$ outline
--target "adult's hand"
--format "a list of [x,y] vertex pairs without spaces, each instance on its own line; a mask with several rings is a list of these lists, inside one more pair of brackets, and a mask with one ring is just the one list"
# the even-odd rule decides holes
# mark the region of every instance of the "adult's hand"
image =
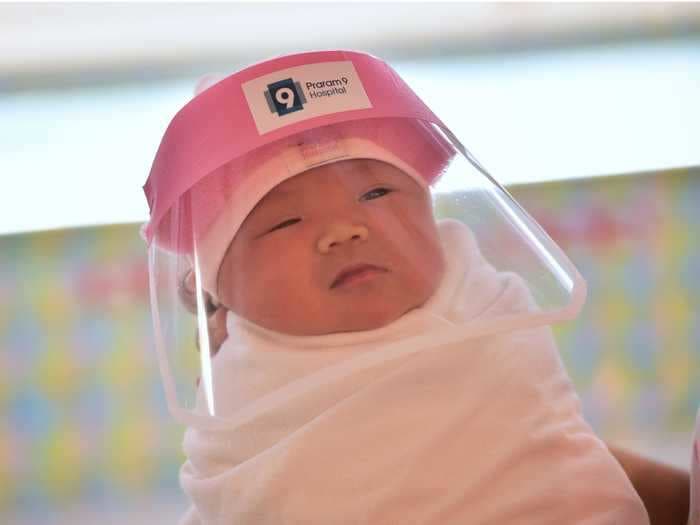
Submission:
[[689,511],[690,481],[689,472],[642,456],[636,453],[617,447],[608,445],[608,447],[625,471],[643,502],[649,515],[651,525],[687,525]]

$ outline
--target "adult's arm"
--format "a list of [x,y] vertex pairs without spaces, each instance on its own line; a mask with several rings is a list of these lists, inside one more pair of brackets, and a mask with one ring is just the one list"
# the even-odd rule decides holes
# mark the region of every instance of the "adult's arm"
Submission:
[[659,462],[622,448],[608,445],[611,452],[623,468],[643,502],[649,515],[651,525],[687,525],[689,510],[690,484],[689,473],[681,469]]

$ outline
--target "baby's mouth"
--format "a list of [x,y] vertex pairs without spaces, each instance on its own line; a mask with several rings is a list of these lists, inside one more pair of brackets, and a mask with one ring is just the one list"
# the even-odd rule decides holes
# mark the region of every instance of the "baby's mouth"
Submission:
[[329,289],[334,289],[343,287],[373,279],[376,276],[387,272],[388,270],[384,268],[369,264],[362,263],[350,265],[342,269],[337,275],[331,284]]

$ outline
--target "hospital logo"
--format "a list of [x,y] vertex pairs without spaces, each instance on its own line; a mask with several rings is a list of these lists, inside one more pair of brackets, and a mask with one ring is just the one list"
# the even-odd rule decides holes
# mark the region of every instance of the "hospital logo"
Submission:
[[264,94],[271,112],[282,116],[294,112],[302,110],[307,101],[302,90],[300,83],[295,81],[291,78],[287,78],[267,85],[267,89]]

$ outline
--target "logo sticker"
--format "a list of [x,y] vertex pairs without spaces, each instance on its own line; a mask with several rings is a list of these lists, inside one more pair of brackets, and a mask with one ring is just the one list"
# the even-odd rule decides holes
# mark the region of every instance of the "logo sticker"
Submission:
[[351,60],[311,64],[289,68],[264,75],[242,84],[243,91],[257,129],[261,135],[288,125],[318,116],[373,107]]
[[276,113],[281,116],[297,111],[302,110],[305,103],[307,102],[299,82],[295,82],[291,77],[268,85],[264,94],[271,112]]

